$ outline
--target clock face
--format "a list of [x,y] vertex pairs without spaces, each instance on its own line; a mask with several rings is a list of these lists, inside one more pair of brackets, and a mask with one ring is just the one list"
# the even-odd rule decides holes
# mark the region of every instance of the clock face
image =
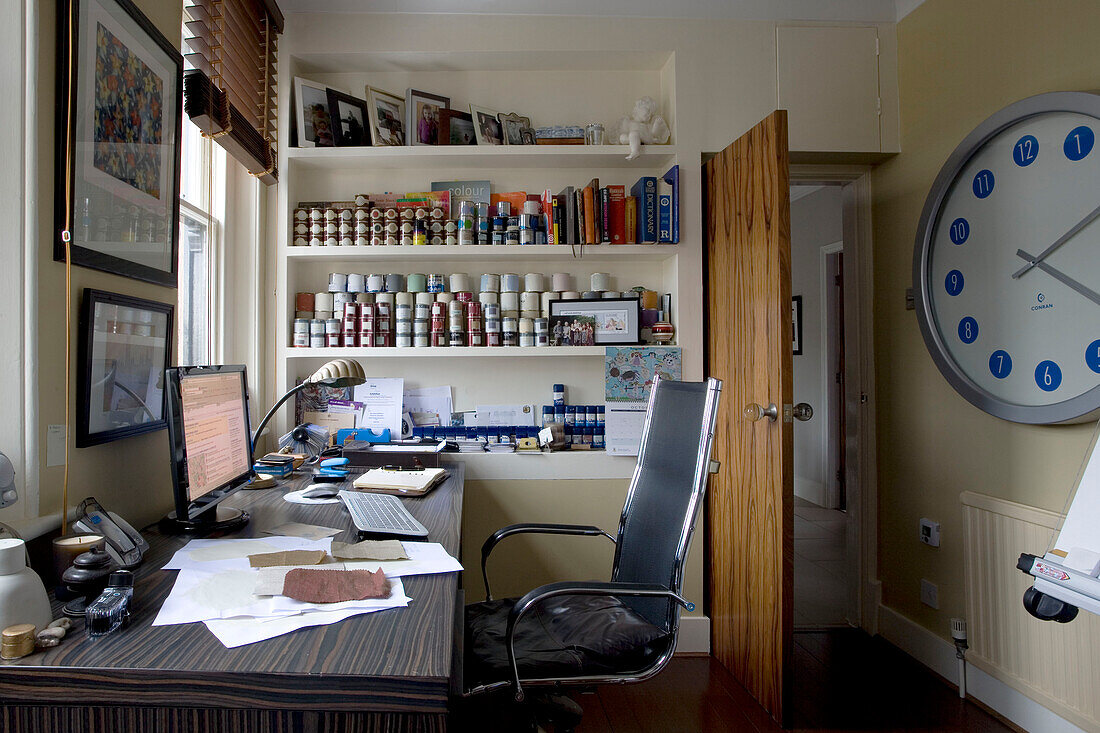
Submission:
[[1100,408],[1100,147],[1096,147],[1100,118],[1079,112],[1049,111],[1026,115],[1004,125],[969,150],[957,151],[937,183],[944,193],[936,210],[926,209],[925,247],[917,265],[922,299],[922,327],[934,357],[947,378],[971,402],[1000,417],[1025,422],[1056,422],[1072,419]]

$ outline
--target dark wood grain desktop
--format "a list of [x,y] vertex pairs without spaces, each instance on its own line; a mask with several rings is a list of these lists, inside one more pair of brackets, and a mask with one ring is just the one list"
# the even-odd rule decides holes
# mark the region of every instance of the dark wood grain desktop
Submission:
[[[160,569],[189,538],[161,534],[151,527],[144,532],[151,547],[135,576],[135,615],[132,625],[124,631],[96,639],[85,637],[81,620],[60,646],[0,665],[0,726],[6,730],[195,730],[199,729],[334,730],[444,730],[454,655],[454,631],[461,600],[458,573],[403,577],[405,592],[412,600],[408,607],[355,616],[334,624],[298,630],[269,640],[232,649],[225,648],[201,623],[155,627],[151,626],[178,573]],[[354,542],[357,534],[343,503],[304,506],[283,501],[283,493],[305,485],[309,478],[297,478],[272,489],[239,492],[224,502],[250,512],[250,524],[230,537],[262,536],[261,531],[289,521],[347,529],[333,539]],[[429,531],[428,541],[440,542],[452,556],[459,558],[464,466],[452,463],[450,478],[425,497],[403,500],[407,508]]]

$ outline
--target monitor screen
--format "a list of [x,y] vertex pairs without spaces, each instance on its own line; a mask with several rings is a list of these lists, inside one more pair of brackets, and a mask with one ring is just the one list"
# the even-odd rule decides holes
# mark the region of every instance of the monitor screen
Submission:
[[211,366],[207,367],[179,367],[167,370],[169,424],[176,498],[177,516],[191,517],[211,506],[251,478],[252,456],[250,427],[248,415],[246,374],[243,366]]

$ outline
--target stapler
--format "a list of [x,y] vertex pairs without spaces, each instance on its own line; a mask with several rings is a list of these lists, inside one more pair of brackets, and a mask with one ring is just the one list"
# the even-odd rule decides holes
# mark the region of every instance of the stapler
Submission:
[[349,459],[345,457],[340,457],[336,458],[330,458],[320,461],[319,467],[313,477],[314,483],[334,483],[342,481],[348,477],[349,473],[345,467],[349,463]]

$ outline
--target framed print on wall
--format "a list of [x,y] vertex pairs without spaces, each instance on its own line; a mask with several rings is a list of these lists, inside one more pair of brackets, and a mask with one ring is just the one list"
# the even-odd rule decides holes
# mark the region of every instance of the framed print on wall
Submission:
[[406,126],[410,145],[430,145],[447,144],[441,138],[441,111],[448,109],[450,104],[450,98],[408,88],[406,96]]
[[172,355],[173,307],[168,304],[91,289],[84,289],[78,337],[77,426],[76,447],[85,447],[166,428],[164,400],[164,374]]
[[803,351],[802,340],[803,333],[802,326],[802,295],[792,296],[792,345],[793,355],[802,355]]
[[179,181],[182,110],[182,55],[129,0],[63,0],[59,1],[58,107],[67,111],[57,117],[54,260],[65,261],[64,232],[69,232],[71,263],[175,288],[179,231]]
[[369,86],[367,87],[368,107],[373,145],[378,146],[400,146],[405,144],[405,99]]

